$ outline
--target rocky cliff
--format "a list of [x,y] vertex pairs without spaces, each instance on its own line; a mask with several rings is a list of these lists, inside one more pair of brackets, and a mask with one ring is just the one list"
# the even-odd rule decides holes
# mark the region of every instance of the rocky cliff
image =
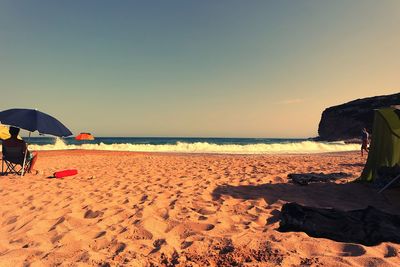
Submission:
[[318,132],[319,136],[318,139],[326,141],[345,140],[359,138],[361,134],[361,130],[364,126],[371,132],[373,122],[374,110],[379,108],[386,107],[393,105],[400,105],[400,93],[396,94],[359,99],[340,105],[327,108],[323,111],[319,125]]

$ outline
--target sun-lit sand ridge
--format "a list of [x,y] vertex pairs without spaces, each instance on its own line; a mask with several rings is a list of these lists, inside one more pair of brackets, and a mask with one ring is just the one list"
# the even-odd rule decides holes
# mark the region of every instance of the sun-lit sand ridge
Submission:
[[[346,266],[400,266],[400,244],[385,243],[372,247],[336,242],[326,239],[312,238],[303,233],[281,233],[277,231],[279,214],[282,204],[293,201],[315,207],[331,207],[347,210],[362,208],[371,205],[395,214],[400,214],[399,189],[388,190],[385,198],[377,194],[377,190],[362,184],[346,183],[354,178],[358,177],[362,169],[362,160],[356,152],[304,155],[209,155],[169,154],[91,151],[54,151],[41,153],[36,167],[42,172],[35,176],[29,174],[22,178],[14,176],[0,177],[0,266],[50,266],[59,264],[67,266],[144,266],[148,265],[207,266],[230,266],[235,264],[253,266],[297,266],[301,265]],[[299,173],[318,172],[343,172],[351,174],[353,178],[333,183],[323,183],[300,186],[288,183],[287,174],[295,172]],[[62,179],[47,179],[54,171],[76,167],[79,171],[78,176]]]

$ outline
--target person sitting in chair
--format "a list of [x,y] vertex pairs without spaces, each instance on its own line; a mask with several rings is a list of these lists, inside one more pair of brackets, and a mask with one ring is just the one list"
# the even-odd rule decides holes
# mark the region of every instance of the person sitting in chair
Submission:
[[13,127],[11,126],[9,130],[11,137],[2,141],[2,149],[3,157],[4,155],[7,160],[7,148],[11,149],[12,148],[16,149],[20,147],[20,155],[13,155],[12,159],[13,163],[23,165],[24,161],[25,152],[27,152],[26,160],[25,164],[29,163],[29,168],[25,171],[30,172],[31,172],[35,163],[37,159],[37,153],[35,152],[30,152],[27,150],[27,146],[25,142],[25,141],[18,139],[18,135],[20,130],[19,128]]

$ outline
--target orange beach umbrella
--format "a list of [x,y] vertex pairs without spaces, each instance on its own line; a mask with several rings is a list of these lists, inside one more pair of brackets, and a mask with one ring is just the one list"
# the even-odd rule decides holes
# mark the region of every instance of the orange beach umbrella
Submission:
[[93,134],[92,136],[90,133],[81,133],[74,138],[77,140],[94,140]]

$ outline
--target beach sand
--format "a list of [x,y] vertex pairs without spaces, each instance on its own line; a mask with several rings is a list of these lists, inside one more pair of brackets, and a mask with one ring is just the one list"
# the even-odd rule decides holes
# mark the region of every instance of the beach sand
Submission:
[[[313,238],[302,232],[282,233],[278,231],[280,209],[284,203],[294,202],[315,207],[331,207],[346,210],[359,209],[371,205],[394,214],[400,214],[400,189],[389,189],[384,196],[377,194],[377,190],[364,184],[348,183],[358,177],[363,167],[364,160],[356,152],[344,153],[297,155],[225,155],[169,154],[93,151],[41,151],[37,163],[38,175],[28,174],[24,177],[10,176],[0,177],[0,266],[224,266],[240,265],[251,266],[400,266],[400,245],[388,243],[370,247],[357,244],[341,243],[322,238]],[[288,173],[306,173],[311,172],[343,172],[351,174],[350,178],[331,183],[318,183],[302,186],[289,183],[287,177]],[[62,179],[47,179],[55,170],[78,168],[79,175]]]

